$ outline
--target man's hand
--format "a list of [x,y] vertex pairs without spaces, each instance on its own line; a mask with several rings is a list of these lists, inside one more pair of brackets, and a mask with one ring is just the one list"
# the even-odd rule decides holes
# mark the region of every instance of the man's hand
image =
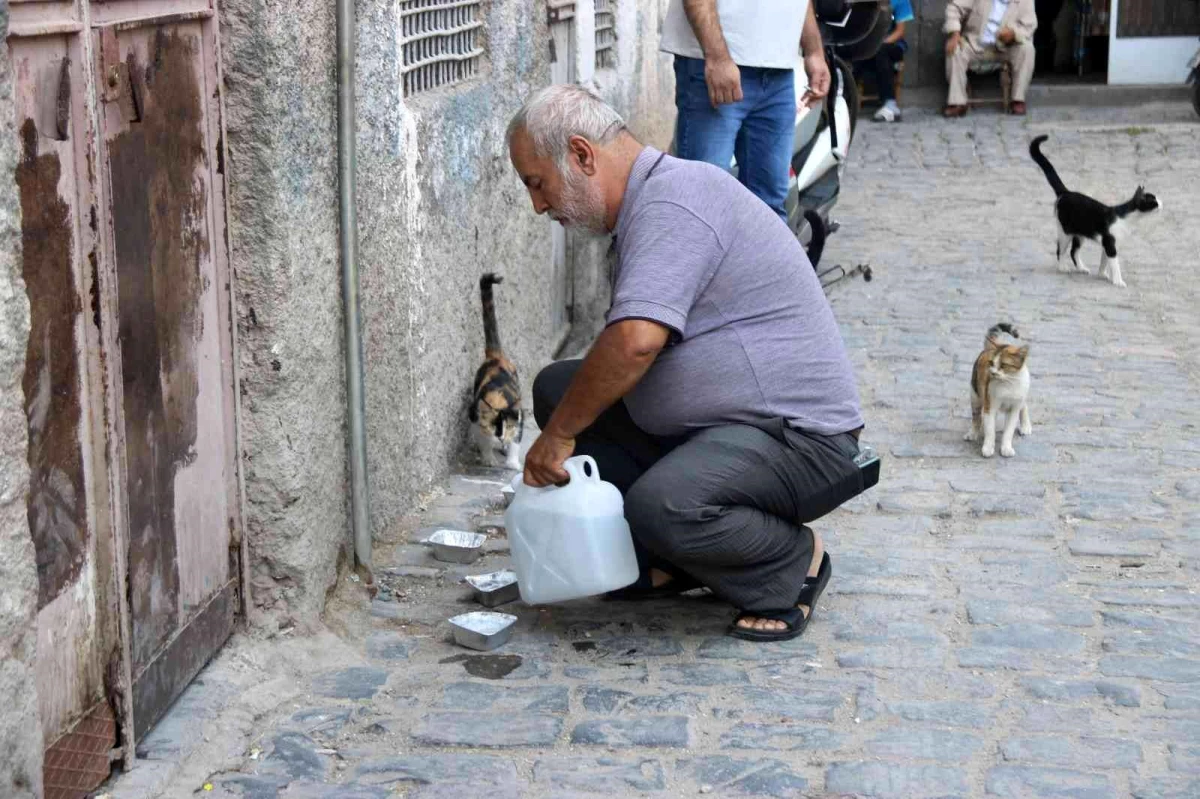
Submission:
[[739,68],[727,55],[724,59],[705,59],[705,78],[710,101],[715,109],[720,105],[734,103],[743,99]]
[[803,62],[809,86],[801,100],[801,105],[807,108],[815,106],[828,94],[831,84],[831,76],[823,52],[817,51],[804,56]]
[[946,40],[945,51],[948,56],[953,55],[958,50],[961,45],[961,34],[958,32],[954,32],[949,35]]
[[998,41],[1007,46],[1013,44],[1016,39],[1015,31],[1009,27],[1005,27],[1000,30],[997,35]]
[[573,454],[575,447],[575,440],[555,433],[551,429],[542,432],[531,447],[525,458],[524,481],[528,486],[539,487],[563,484],[569,480],[569,475],[563,467],[563,462]]

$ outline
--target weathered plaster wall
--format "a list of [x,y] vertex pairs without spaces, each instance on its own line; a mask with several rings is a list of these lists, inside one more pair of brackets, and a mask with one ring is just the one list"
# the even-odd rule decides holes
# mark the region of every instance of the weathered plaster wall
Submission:
[[[509,166],[504,136],[507,120],[531,92],[551,81],[544,0],[487,3],[487,66],[475,81],[403,98],[398,63],[396,2],[378,0],[359,6],[360,240],[362,252],[372,517],[377,532],[405,513],[413,496],[464,452],[467,428],[464,415],[473,374],[482,357],[483,343],[477,282],[481,273],[494,270],[506,277],[496,294],[502,339],[522,373],[527,391],[537,370],[549,361],[555,344],[550,296],[551,260],[550,222],[532,214],[526,193]],[[673,81],[668,62],[655,52],[664,0],[621,0],[618,9],[618,68],[595,74],[591,47],[578,47],[577,79],[592,83],[628,117],[637,134],[664,147],[670,138]],[[576,322],[590,326],[607,305],[607,285],[602,275],[604,243],[579,247],[575,260]],[[576,4],[578,41],[593,41],[591,2]]]
[[322,611],[326,590],[335,582],[338,553],[348,545],[344,398],[336,161],[336,69],[334,3],[309,0],[281,5],[262,0],[225,0],[221,3],[232,262],[235,271],[239,364],[242,396],[242,453],[246,487],[245,523],[250,549],[253,599],[264,624],[312,621]]
[[506,122],[527,94],[550,80],[544,6],[534,0],[484,3],[487,56],[481,74],[469,82],[402,97],[398,3],[393,0],[367,0],[359,11],[359,212],[367,386],[367,414],[373,526],[378,532],[406,512],[413,497],[463,451],[467,429],[465,410],[473,375],[484,354],[477,279],[490,270],[506,278],[496,291],[502,341],[529,383],[538,364],[548,359],[552,345],[548,281],[551,248],[549,223],[530,212],[525,193],[510,167],[504,137]]
[[[671,146],[675,117],[673,57],[659,52],[662,26],[670,0],[617,0],[617,58],[615,68],[596,71],[590,49],[582,52],[576,70],[611,104],[622,114],[634,135],[644,143],[665,151]],[[573,276],[576,299],[575,324],[569,353],[573,354],[585,347],[602,326],[609,302],[608,266],[605,261],[610,239],[581,239],[575,239],[576,268]],[[584,0],[576,7],[586,30],[580,33],[581,38],[594,36],[589,21],[594,18],[594,0]]]
[[[26,515],[26,494],[28,489],[27,428],[21,384],[29,326],[29,309],[21,272],[20,210],[14,174],[19,152],[12,93],[12,77],[7,47],[0,51],[0,708],[0,796],[24,799],[42,796],[42,737],[30,731],[40,730],[34,668],[36,645],[35,624],[38,590],[34,550]],[[0,32],[8,33],[8,4],[0,1]]]
[[[483,348],[477,278],[488,270],[506,277],[496,294],[502,338],[529,388],[538,369],[550,360],[554,346],[550,221],[532,214],[526,192],[510,168],[504,137],[507,120],[531,92],[551,81],[545,0],[484,0],[486,64],[472,80],[405,98],[402,93],[399,0],[362,0],[357,6],[358,207],[372,528],[378,536],[408,511],[414,498],[466,451],[466,403]],[[236,272],[247,522],[259,624],[315,621],[336,575],[338,556],[349,552],[344,397],[337,212],[335,19],[332,4],[308,0],[282,11],[261,0],[224,0],[222,25],[232,254]],[[673,118],[671,63],[656,51],[666,0],[618,0],[618,69],[580,73],[619,108],[644,140],[666,147]],[[602,265],[604,245],[583,249],[575,263],[575,293],[582,328],[596,321],[608,302]],[[579,37],[593,37],[589,0],[576,11],[590,21]]]

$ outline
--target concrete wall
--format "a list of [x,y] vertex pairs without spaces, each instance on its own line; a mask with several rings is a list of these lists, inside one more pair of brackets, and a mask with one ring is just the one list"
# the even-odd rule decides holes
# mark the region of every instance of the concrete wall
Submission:
[[[22,380],[29,327],[29,309],[21,272],[20,208],[14,176],[18,153],[11,69],[6,47],[0,54],[0,654],[0,796],[22,799],[40,796],[42,781],[42,737],[32,731],[40,730],[34,668],[36,645],[35,625],[38,590],[34,549],[27,522],[26,497],[28,486],[27,447],[27,423],[23,403]],[[8,32],[8,4],[0,2],[0,31]]]
[[323,608],[325,592],[335,579],[338,554],[348,544],[341,297],[339,271],[336,160],[336,70],[334,3],[323,0],[302,0],[282,5],[261,0],[224,0],[221,4],[230,235],[235,282],[242,411],[241,432],[246,495],[245,524],[250,549],[253,599],[263,624],[313,621]]
[[[403,97],[398,0],[362,0],[357,5],[358,201],[372,527],[377,537],[394,526],[416,497],[466,452],[466,404],[484,346],[477,283],[485,270],[505,275],[496,295],[502,339],[521,371],[526,391],[555,346],[549,282],[552,275],[550,221],[535,216],[508,160],[503,134],[508,119],[530,92],[551,82],[545,0],[484,0],[486,62],[477,77],[460,84]],[[236,272],[242,403],[242,439],[256,622],[268,626],[315,621],[349,544],[337,210],[335,21],[331,4],[305,0],[283,11],[261,0],[224,0],[222,25],[232,254]],[[592,0],[577,5],[580,80],[590,81],[628,117],[632,128],[648,142],[666,147],[673,118],[670,60],[657,54],[658,35],[667,0],[618,0],[618,68],[592,75]],[[580,248],[574,275],[578,322],[585,340],[608,305],[602,243]]]
[[913,0],[914,19],[906,27],[905,37],[909,44],[909,50],[906,56],[904,79],[905,86],[916,87],[945,87],[945,60],[944,49],[945,37],[941,30],[944,24],[946,0]]

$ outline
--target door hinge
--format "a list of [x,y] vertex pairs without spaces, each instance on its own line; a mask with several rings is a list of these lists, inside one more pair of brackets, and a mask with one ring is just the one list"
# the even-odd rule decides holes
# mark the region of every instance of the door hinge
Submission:
[[104,70],[102,92],[104,103],[116,102],[121,110],[122,119],[127,122],[138,122],[141,118],[141,99],[139,91],[139,83],[138,66],[131,51],[125,61],[121,59],[119,40],[115,28],[108,26],[100,29],[102,64]]

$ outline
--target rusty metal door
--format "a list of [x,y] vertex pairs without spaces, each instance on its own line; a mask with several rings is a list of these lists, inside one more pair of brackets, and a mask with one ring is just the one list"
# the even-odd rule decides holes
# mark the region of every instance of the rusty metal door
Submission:
[[112,264],[120,383],[114,434],[119,444],[123,522],[126,529],[133,727],[139,738],[160,716],[231,633],[240,602],[240,524],[235,431],[233,362],[216,17],[208,3],[94,3],[90,8],[103,157],[102,181],[108,200],[108,261]]
[[95,157],[93,128],[89,121],[85,38],[80,9],[68,5],[14,1],[10,7],[8,43],[14,78],[14,101],[21,156],[16,175],[22,211],[23,275],[31,313],[23,386],[27,419],[30,483],[26,510],[35,548],[39,585],[37,628],[37,685],[45,754],[44,792],[50,798],[77,796],[108,776],[111,751],[117,744],[116,712],[107,689],[122,666],[119,620],[120,594],[106,457],[104,364],[101,354],[102,318],[99,305],[97,205],[90,169]]
[[28,513],[39,568],[38,685],[44,742],[46,797],[80,797],[108,775],[111,757],[132,759],[133,743],[144,735],[228,636],[241,609],[242,546],[235,416],[235,379],[223,164],[217,20],[210,0],[54,2],[11,0],[8,44],[13,65],[16,124],[23,154],[16,175],[22,208],[23,272],[32,315],[24,385],[31,480]]

